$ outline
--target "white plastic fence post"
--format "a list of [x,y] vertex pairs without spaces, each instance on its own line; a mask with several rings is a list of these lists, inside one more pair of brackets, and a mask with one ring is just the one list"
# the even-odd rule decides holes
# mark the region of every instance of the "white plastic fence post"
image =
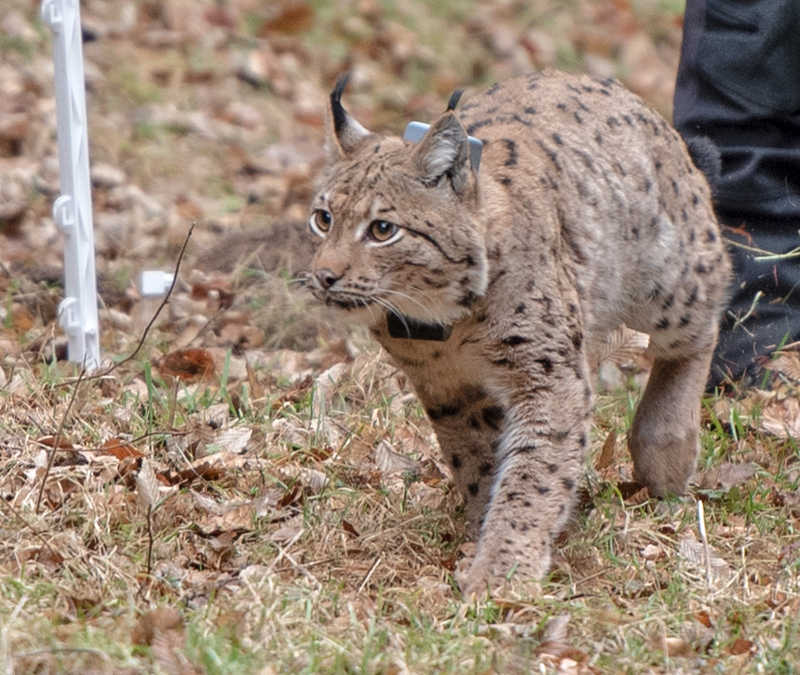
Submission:
[[94,240],[88,150],[88,129],[86,111],[81,22],[78,0],[44,0],[41,7],[42,20],[52,29],[57,115],[57,128],[61,195],[53,203],[53,218],[65,235],[65,297],[58,307],[60,322],[68,337],[68,360],[82,363],[90,371],[100,367]]

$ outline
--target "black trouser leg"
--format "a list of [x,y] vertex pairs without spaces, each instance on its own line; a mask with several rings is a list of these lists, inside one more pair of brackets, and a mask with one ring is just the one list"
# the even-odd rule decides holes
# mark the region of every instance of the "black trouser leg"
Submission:
[[721,174],[714,188],[718,217],[725,227],[736,276],[731,288],[731,301],[722,323],[719,344],[712,368],[710,384],[757,373],[769,353],[782,344],[800,339],[800,257],[759,262],[757,249],[782,255],[800,246],[800,51],[800,3],[795,0],[688,0],[684,24],[684,38],[675,96],[675,125],[684,137],[707,136],[719,147],[722,162]]

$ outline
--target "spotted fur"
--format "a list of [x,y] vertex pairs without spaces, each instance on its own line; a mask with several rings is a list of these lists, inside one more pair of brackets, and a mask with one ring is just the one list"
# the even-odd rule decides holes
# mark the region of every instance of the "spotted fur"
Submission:
[[[363,323],[411,378],[466,503],[466,515],[478,538],[477,553],[461,583],[467,593],[498,585],[511,573],[523,578],[538,578],[549,569],[552,542],[568,518],[589,440],[592,398],[586,358],[590,347],[621,323],[650,334],[654,366],[629,437],[636,478],[655,495],[684,492],[694,467],[698,446],[699,400],[707,376],[730,267],[713,213],[708,185],[678,135],[663,119],[615,81],[547,72],[498,83],[455,110],[456,96],[418,145],[369,132],[341,107],[341,85],[332,94],[329,144],[332,160],[312,205],[311,228],[320,238],[309,281],[316,296]],[[411,321],[452,327],[446,339],[408,339],[389,336],[386,313]],[[479,172],[470,168],[467,134],[484,141]]]

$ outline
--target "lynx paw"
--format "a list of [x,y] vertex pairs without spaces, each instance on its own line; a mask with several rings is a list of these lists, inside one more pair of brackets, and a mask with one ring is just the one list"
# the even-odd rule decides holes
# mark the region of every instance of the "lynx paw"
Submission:
[[[488,542],[480,542],[478,551],[468,568],[460,564],[456,571],[456,578],[465,598],[480,597],[487,592],[491,595],[496,595],[506,589],[539,581],[548,571],[550,564],[550,553],[549,546],[544,550],[528,550],[510,551],[506,547],[495,546]],[[466,559],[461,563],[468,563]]]
[[647,486],[651,495],[655,497],[684,494],[695,467],[698,450],[698,439],[696,431],[691,430],[682,435],[675,434],[653,433],[643,429],[644,423],[636,426],[630,438],[629,445],[634,462],[634,479],[641,484]]

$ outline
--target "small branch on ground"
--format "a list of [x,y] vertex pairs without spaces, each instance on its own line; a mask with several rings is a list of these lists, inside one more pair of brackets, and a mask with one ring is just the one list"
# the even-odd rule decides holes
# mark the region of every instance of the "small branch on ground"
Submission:
[[148,540],[148,544],[146,556],[146,578],[150,578],[151,574],[152,566],[153,535],[152,532],[152,517],[153,507],[148,505],[146,516],[146,520]]
[[754,257],[755,261],[759,262],[780,261],[800,257],[800,247],[797,247],[783,254],[775,254],[763,255]]
[[45,487],[50,472],[53,464],[55,456],[58,451],[66,419],[68,417],[75,400],[86,371],[84,366],[82,366],[77,380],[75,383],[69,402],[60,422],[54,438],[53,446],[48,456],[48,460],[38,493],[35,508],[35,513],[39,513]]
[[751,304],[748,310],[744,315],[738,318],[734,316],[735,322],[733,328],[730,330],[734,330],[740,326],[752,315],[755,310],[758,303],[763,296],[763,292],[759,290],[755,295]]
[[136,357],[141,350],[148,335],[152,327],[169,300],[176,284],[183,258],[193,231],[197,224],[195,220],[190,226],[183,243],[178,256],[173,273],[173,279],[164,297],[145,328],[134,350],[129,354],[103,371],[92,375],[85,379],[92,380],[106,377],[122,365],[130,361]]

